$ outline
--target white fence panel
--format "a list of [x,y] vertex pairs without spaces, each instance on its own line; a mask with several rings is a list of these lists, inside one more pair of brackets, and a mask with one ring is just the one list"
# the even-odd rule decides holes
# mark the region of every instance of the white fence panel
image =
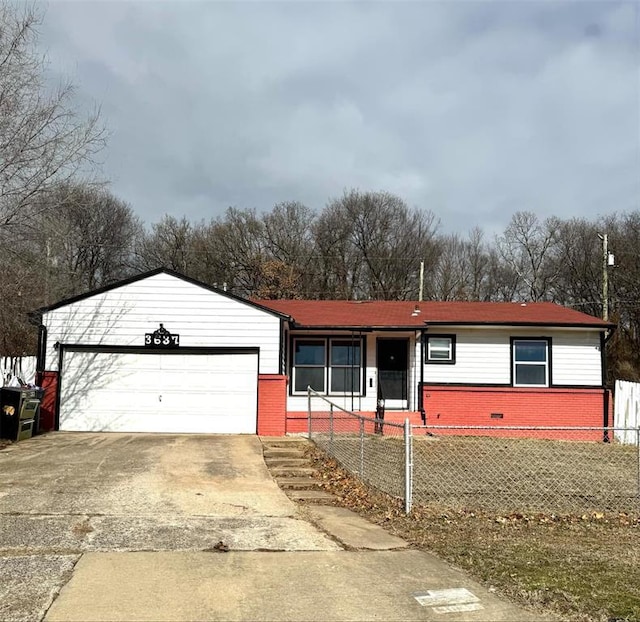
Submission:
[[26,356],[18,357],[2,356],[0,359],[0,387],[8,385],[14,375],[26,383],[31,384],[35,383],[36,363],[36,356]]
[[617,380],[615,384],[614,419],[616,428],[626,428],[621,430],[616,429],[613,436],[618,443],[633,445],[637,443],[637,432],[628,428],[636,428],[640,427],[640,383]]

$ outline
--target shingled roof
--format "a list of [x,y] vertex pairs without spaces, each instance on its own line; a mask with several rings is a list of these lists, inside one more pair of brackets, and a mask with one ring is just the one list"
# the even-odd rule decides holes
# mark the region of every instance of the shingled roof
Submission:
[[346,328],[350,329],[377,328],[420,328],[426,325],[489,325],[534,326],[589,327],[605,329],[614,325],[598,318],[549,302],[524,303],[468,302],[363,301],[313,300],[257,300],[258,304],[291,317],[295,325],[300,328]]

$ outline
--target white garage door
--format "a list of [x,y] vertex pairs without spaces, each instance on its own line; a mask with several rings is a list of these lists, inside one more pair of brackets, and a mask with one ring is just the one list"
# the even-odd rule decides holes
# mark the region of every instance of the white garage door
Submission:
[[60,412],[60,429],[70,431],[164,432],[169,433],[256,433],[257,420],[258,353],[209,354],[143,353],[64,351],[61,379]]

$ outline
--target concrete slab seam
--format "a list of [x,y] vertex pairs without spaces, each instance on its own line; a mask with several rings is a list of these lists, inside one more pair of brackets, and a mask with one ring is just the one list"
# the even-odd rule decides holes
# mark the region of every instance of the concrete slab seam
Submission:
[[349,546],[324,527],[315,519],[311,516],[305,505],[301,504],[299,506],[298,513],[301,519],[309,523],[335,543],[345,550],[348,551],[355,551],[359,550]]
[[53,604],[60,594],[62,589],[71,581],[77,565],[84,553],[80,553],[73,563],[71,570],[69,573],[67,581],[62,585],[56,588],[51,592],[49,602],[43,607],[41,616],[37,622],[42,622],[46,617]]

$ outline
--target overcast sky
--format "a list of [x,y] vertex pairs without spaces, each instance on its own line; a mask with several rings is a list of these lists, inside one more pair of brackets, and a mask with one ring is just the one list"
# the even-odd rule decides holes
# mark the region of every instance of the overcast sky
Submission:
[[347,188],[390,191],[414,206],[435,211],[445,232],[464,232],[477,225],[489,232],[501,230],[515,211],[530,210],[541,216],[589,216],[637,209],[640,195],[639,13],[638,2],[427,1],[348,2],[186,1],[105,2],[51,0],[46,11],[40,42],[49,56],[52,74],[68,76],[77,86],[81,105],[99,104],[111,134],[101,170],[117,196],[127,201],[148,224],[167,214],[198,220],[220,216],[229,205],[266,211],[279,201],[298,200],[318,210]]

